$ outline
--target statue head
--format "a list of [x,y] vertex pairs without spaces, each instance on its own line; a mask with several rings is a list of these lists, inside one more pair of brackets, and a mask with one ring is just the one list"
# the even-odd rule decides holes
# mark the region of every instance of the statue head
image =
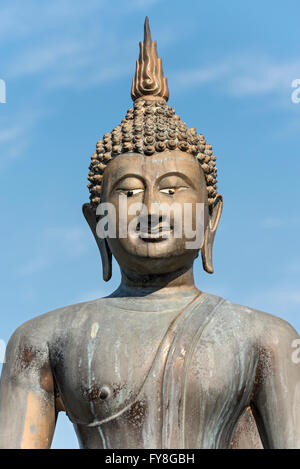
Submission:
[[[167,273],[173,271],[182,271],[191,266],[201,249],[203,268],[209,273],[213,273],[212,250],[215,235],[222,209],[222,198],[217,191],[217,176],[216,159],[202,134],[197,135],[196,129],[187,127],[181,120],[172,107],[167,105],[169,94],[167,80],[163,74],[161,59],[157,57],[156,42],[152,41],[147,17],[145,21],[144,42],[140,42],[140,55],[136,65],[136,72],[133,80],[131,94],[134,104],[133,108],[128,110],[126,116],[119,125],[97,142],[96,152],[92,154],[89,176],[90,203],[84,204],[83,211],[99,247],[103,266],[103,278],[109,281],[113,254],[122,269],[143,273]],[[186,206],[190,207],[191,229],[198,230],[197,206],[202,206],[201,217],[203,236],[200,247],[187,247],[188,237],[182,229],[182,236],[174,236],[174,226],[179,220],[183,221]],[[116,211],[116,236],[100,237],[96,227],[99,220],[99,206],[104,203],[111,203]],[[134,204],[144,205],[145,212],[139,211],[139,217],[133,230],[128,229],[126,236],[120,234],[119,221],[127,218],[125,223],[128,228],[134,217]],[[148,223],[152,230],[147,229]],[[168,225],[166,215],[168,211]]]

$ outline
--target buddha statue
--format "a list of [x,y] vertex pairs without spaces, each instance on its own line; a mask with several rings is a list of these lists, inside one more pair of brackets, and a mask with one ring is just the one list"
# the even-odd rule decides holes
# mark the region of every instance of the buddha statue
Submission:
[[[144,42],[140,43],[140,54],[131,92],[134,104],[120,124],[98,142],[92,156],[89,175],[90,202],[83,206],[83,212],[97,243],[101,255],[104,281],[110,281],[113,255],[121,269],[121,283],[118,289],[107,297],[66,307],[44,314],[21,325],[13,334],[7,347],[0,388],[0,448],[50,448],[58,413],[65,411],[74,426],[81,448],[179,448],[300,448],[300,369],[291,356],[298,334],[288,323],[279,318],[201,291],[194,285],[193,264],[200,252],[204,271],[213,273],[213,244],[222,209],[222,198],[217,189],[216,159],[204,137],[186,126],[168,103],[169,90],[146,17]],[[116,235],[99,228],[107,213],[100,208],[104,205],[115,209]],[[185,206],[189,206],[192,234],[184,232],[181,237],[175,235],[175,222],[182,221]],[[199,225],[201,234],[199,243],[192,243]],[[177,208],[167,218],[166,214],[173,203]],[[203,208],[201,217],[197,217],[197,205]],[[136,205],[148,209],[146,214],[140,209],[136,211]]]

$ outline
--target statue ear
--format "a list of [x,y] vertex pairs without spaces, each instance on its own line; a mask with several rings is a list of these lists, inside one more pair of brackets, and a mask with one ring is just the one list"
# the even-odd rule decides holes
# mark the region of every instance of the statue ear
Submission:
[[110,250],[106,239],[99,238],[96,232],[96,227],[97,223],[96,212],[89,203],[83,204],[82,210],[85,218],[88,223],[93,234],[99,249],[101,257],[102,263],[103,273],[103,277],[104,281],[109,281],[111,277],[112,273],[112,254]]
[[208,222],[205,231],[203,244],[201,249],[202,261],[204,270],[208,273],[213,273],[214,271],[213,269],[212,252],[214,240],[215,235],[218,225],[222,211],[223,205],[223,200],[221,195],[218,195],[215,200],[214,204],[210,210],[208,216]]

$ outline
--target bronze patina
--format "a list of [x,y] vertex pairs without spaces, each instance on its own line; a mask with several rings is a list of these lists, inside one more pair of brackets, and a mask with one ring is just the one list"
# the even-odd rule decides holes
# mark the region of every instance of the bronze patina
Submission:
[[[120,266],[122,278],[119,288],[107,297],[58,309],[28,321],[17,329],[9,341],[1,379],[0,420],[0,448],[50,448],[58,412],[65,411],[73,423],[81,448],[300,448],[300,368],[292,359],[292,345],[299,335],[288,323],[276,317],[201,291],[194,285],[193,264],[200,251],[204,270],[213,273],[212,248],[222,209],[222,198],[217,189],[216,159],[204,137],[186,126],[167,103],[169,91],[146,18],[144,43],[140,43],[140,53],[131,93],[134,104],[120,124],[98,142],[91,162],[89,176],[90,202],[83,206],[84,215],[94,235],[101,254],[104,281],[111,277],[113,255]],[[153,213],[153,206],[169,208],[175,201],[179,209],[188,203],[193,209],[191,213],[193,227],[197,224],[195,208],[199,203],[203,208],[203,238],[200,247],[186,248],[190,236],[174,237],[174,226],[179,215],[174,212],[166,230],[163,209],[158,215]],[[103,218],[97,208],[103,203],[111,204],[116,213],[116,236],[99,237],[98,224]],[[134,217],[133,206],[141,202],[148,210],[147,220],[124,237],[120,235],[120,223],[129,226]],[[119,204],[126,199],[126,212]]]

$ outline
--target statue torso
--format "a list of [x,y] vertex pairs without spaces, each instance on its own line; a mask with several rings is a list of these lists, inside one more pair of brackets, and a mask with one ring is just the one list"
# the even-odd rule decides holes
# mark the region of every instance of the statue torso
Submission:
[[[223,301],[211,295],[204,294],[194,310],[189,326],[190,331],[183,333],[181,328],[166,341],[166,334],[170,325],[184,307],[188,308],[191,298],[187,297],[172,303],[164,300],[157,303],[149,302],[144,298],[108,298],[76,306],[77,310],[66,308],[50,344],[51,363],[56,383],[67,414],[74,424],[82,447],[133,448],[153,448],[170,447],[201,448],[230,447],[235,426],[239,417],[249,404],[256,371],[258,351],[249,334],[252,310],[236,305]],[[171,376],[176,369],[184,364],[186,377],[179,390],[176,380],[181,379],[181,373],[177,376]],[[179,418],[183,419],[182,429],[169,439],[165,436],[173,432]],[[184,399],[184,408],[180,417],[178,408],[182,408],[182,399]],[[202,317],[205,311],[211,312],[209,318]],[[178,350],[172,347],[172,340],[177,341],[176,346]],[[174,397],[174,390],[180,394]]]
[[[105,299],[86,307],[80,322],[80,326],[70,330],[54,345],[51,353],[55,376],[66,410],[71,420],[81,426],[89,426],[91,433],[96,432],[99,437],[98,423],[107,421],[102,428],[113,428],[114,440],[116,436],[116,427],[120,426],[122,441],[110,441],[110,447],[134,446],[140,438],[141,428],[149,414],[152,403],[157,402],[155,414],[159,405],[159,384],[153,375],[153,364],[157,351],[170,324],[179,311],[168,308],[165,312],[143,311],[138,308],[139,300],[132,302],[125,299]],[[144,385],[150,380],[157,389],[151,389],[151,396],[141,397],[140,391],[144,392]],[[108,396],[101,400],[101,393],[103,389],[108,391]],[[154,415],[152,419],[156,426],[158,416]],[[109,446],[102,439],[99,446]]]

